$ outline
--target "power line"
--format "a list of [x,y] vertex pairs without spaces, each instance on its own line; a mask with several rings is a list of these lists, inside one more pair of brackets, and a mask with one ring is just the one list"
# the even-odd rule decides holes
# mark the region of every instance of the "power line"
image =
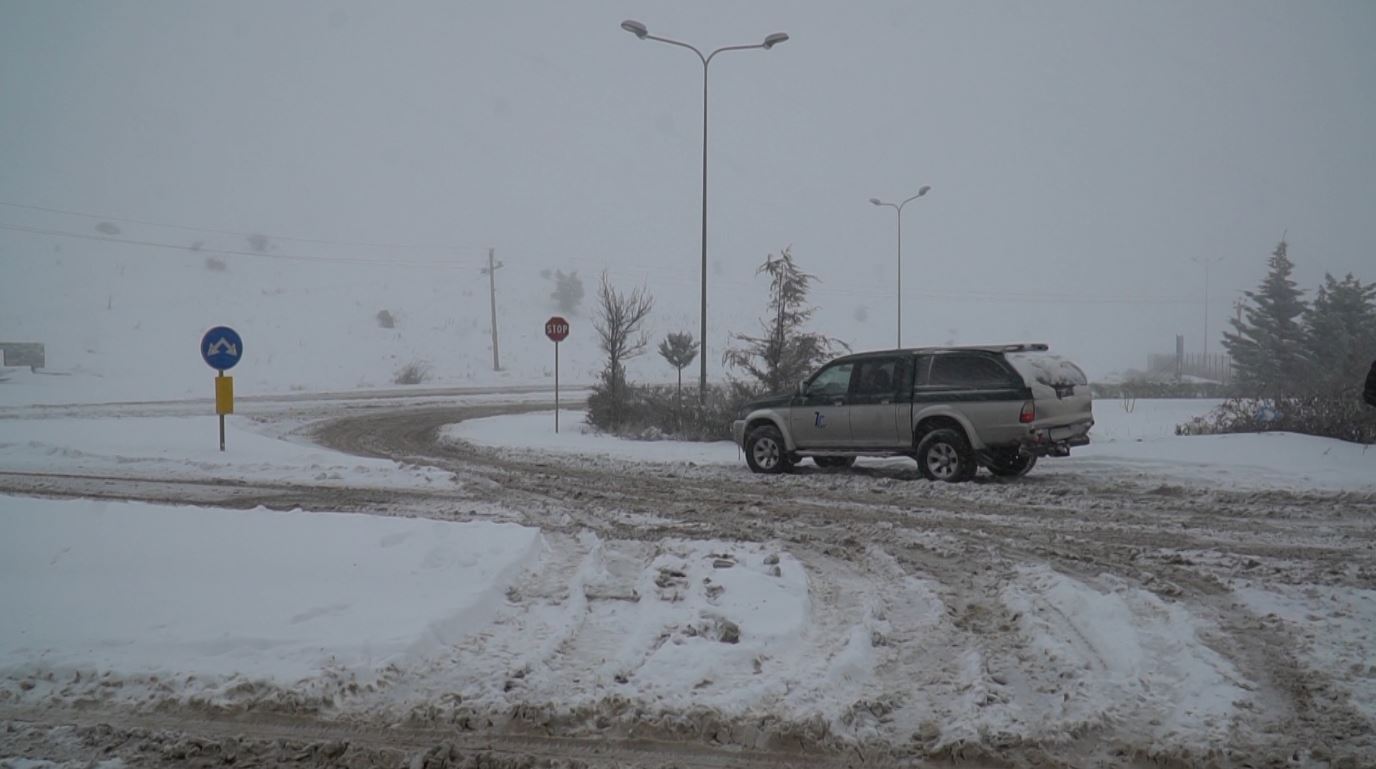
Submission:
[[415,267],[454,267],[455,262],[417,262],[359,258],[355,257],[329,257],[198,247],[158,242],[70,232],[20,225],[0,224],[0,229],[27,233],[166,249],[201,254],[236,256],[318,262],[373,264]]
[[[412,267],[445,268],[470,265],[476,263],[398,261],[352,257],[328,257],[188,246],[160,242],[63,231],[23,225],[0,224],[0,229],[27,233],[111,243],[142,246],[202,254],[331,263],[349,263]],[[980,302],[1037,303],[1055,303],[1089,305],[1116,304],[1159,305],[1189,304],[1199,300],[1185,297],[1117,296],[1093,296],[1078,294],[1006,292],[955,292],[905,291],[904,296],[940,300]],[[609,273],[637,277],[647,280],[655,276],[678,283],[696,276],[670,269],[638,267],[628,269],[607,269]],[[819,285],[811,288],[811,293],[823,295],[876,298],[873,288],[831,286]],[[744,289],[756,289],[759,284],[719,279],[716,283]],[[592,261],[586,258],[573,258],[572,261]]]
[[[902,296],[929,299],[982,302],[1039,303],[1055,303],[1093,305],[1107,304],[1168,305],[1190,304],[1199,301],[1195,298],[1179,296],[1116,296],[1058,293],[996,292],[945,292],[914,290],[905,290]],[[684,271],[661,268],[638,267],[607,269],[608,274],[631,277],[648,282],[666,280],[680,284],[689,282],[696,276]],[[822,284],[809,287],[809,294],[880,299],[873,288]],[[762,284],[717,278],[716,285],[755,290],[760,288]]]
[[59,208],[0,201],[0,206],[89,218],[99,220],[158,227],[178,230],[243,237],[260,236],[275,240],[325,245],[407,249],[456,250],[478,250],[477,246],[461,246],[441,244],[402,244],[307,238],[258,232],[247,232],[165,223],[122,217],[110,216]]

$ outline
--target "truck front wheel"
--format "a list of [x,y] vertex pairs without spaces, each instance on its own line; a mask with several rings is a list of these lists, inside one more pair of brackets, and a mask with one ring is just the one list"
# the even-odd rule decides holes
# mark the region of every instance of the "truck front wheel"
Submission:
[[762,426],[752,431],[747,438],[745,449],[747,464],[754,473],[775,474],[787,471],[793,464],[786,450],[782,434],[775,426]]
[[932,430],[920,440],[916,449],[916,460],[923,476],[930,481],[941,481],[954,483],[972,480],[977,470],[977,462],[968,441],[960,431],[948,428]]

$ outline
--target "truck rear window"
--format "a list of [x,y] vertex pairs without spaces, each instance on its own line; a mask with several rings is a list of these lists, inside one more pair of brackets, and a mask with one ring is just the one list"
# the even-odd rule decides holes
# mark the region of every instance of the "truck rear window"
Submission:
[[1046,386],[1053,387],[1072,385],[1079,386],[1088,385],[1087,375],[1073,363],[1058,356],[1044,353],[1010,353],[1005,356],[1021,374]]

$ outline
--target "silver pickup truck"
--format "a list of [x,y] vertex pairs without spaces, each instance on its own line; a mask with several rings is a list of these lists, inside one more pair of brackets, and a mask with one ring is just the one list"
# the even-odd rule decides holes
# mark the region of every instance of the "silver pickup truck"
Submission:
[[922,348],[852,354],[830,361],[793,392],[748,403],[732,426],[735,440],[743,448],[749,468],[758,473],[781,473],[808,456],[820,467],[848,467],[859,456],[912,456],[927,479],[957,482],[972,479],[981,465],[997,476],[1014,477],[1026,474],[1041,456],[1068,456],[1071,448],[1088,444],[1092,419],[1092,401],[1085,373],[1071,362],[1049,353],[1046,344],[1014,344],[997,346]]

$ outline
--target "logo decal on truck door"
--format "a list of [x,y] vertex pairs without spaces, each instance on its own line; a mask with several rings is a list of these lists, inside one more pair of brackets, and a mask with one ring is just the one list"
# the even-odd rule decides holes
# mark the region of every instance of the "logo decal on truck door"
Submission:
[[818,428],[826,428],[826,417],[819,411],[815,411],[814,425]]

